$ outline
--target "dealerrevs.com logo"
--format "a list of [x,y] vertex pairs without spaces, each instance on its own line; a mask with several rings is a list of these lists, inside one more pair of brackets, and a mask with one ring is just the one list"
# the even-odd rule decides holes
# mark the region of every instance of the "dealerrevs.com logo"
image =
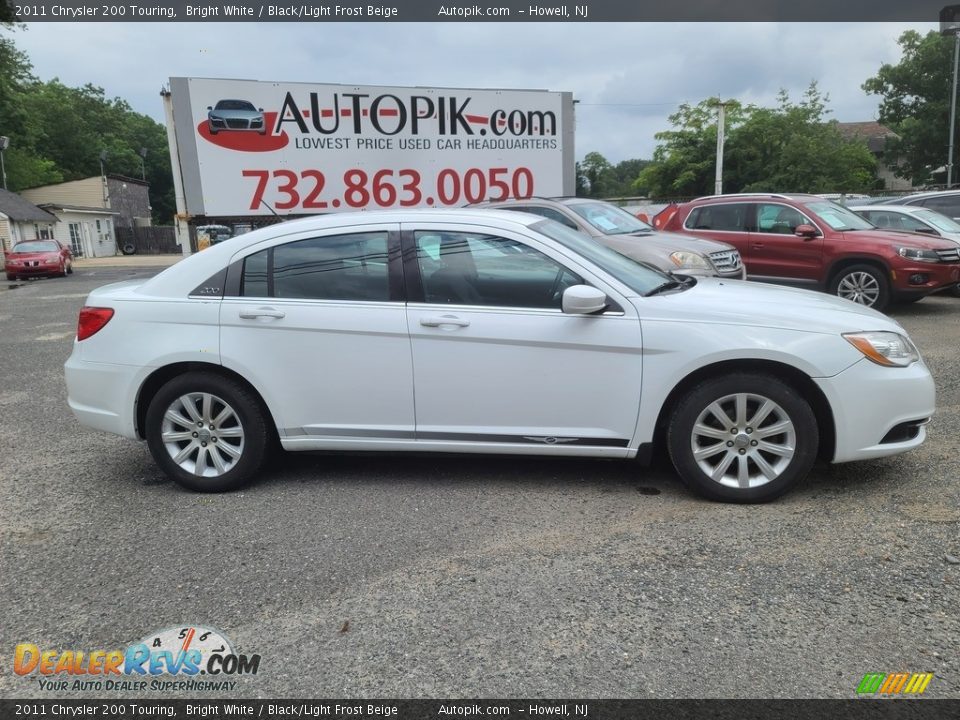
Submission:
[[261,658],[259,654],[246,655],[236,653],[230,641],[219,630],[198,625],[184,625],[150,633],[140,641],[121,650],[43,649],[35,643],[19,643],[14,650],[13,667],[15,675],[35,678],[41,690],[62,691],[86,690],[99,691],[171,691],[234,690],[238,681],[231,679],[239,675],[255,675],[259,669]]

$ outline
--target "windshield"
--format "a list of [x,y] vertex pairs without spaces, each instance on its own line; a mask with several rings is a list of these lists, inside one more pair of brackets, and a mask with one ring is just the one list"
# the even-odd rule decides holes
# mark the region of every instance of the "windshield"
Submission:
[[874,225],[852,211],[836,203],[828,201],[807,203],[805,207],[814,213],[824,222],[834,230],[842,231],[849,230],[863,230],[876,229]]
[[216,104],[215,109],[218,110],[232,110],[255,111],[256,109],[250,102],[241,100],[221,100]]
[[960,233],[960,224],[948,217],[934,211],[923,209],[911,213],[916,217],[925,221],[939,230],[951,233]]
[[582,203],[578,202],[567,205],[569,209],[585,220],[596,229],[607,235],[625,234],[639,232],[651,232],[653,228],[620,208],[611,204],[603,202],[592,202]]
[[651,267],[637,262],[591,239],[579,232],[568,228],[558,222],[547,219],[529,226],[573,251],[605,271],[641,296],[671,280],[669,276]]
[[17,244],[13,247],[11,252],[18,253],[51,252],[55,252],[59,250],[58,246],[55,242],[49,241],[28,241]]

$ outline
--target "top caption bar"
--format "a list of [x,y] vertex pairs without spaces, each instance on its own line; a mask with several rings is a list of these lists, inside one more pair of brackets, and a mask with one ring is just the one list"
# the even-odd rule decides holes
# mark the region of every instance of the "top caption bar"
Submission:
[[684,0],[668,3],[658,0],[585,0],[581,3],[553,4],[511,0],[481,0],[476,4],[427,0],[389,0],[382,2],[300,2],[294,0],[240,0],[236,2],[187,2],[183,0],[106,0],[102,2],[67,0],[56,2],[48,0],[0,0],[9,4],[16,20],[22,22],[446,22],[654,22],[662,21],[733,22],[783,21],[792,22],[936,22],[945,0],[847,0],[739,0],[732,2],[713,0]]

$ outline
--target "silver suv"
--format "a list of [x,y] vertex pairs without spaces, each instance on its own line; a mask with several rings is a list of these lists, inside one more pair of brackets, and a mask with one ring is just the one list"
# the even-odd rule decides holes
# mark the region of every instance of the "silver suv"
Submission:
[[916,193],[899,198],[886,200],[887,204],[919,206],[938,212],[960,223],[960,191],[954,190],[939,191]]
[[697,276],[714,276],[731,279],[746,279],[746,272],[737,249],[726,243],[659,231],[611,203],[587,198],[535,198],[484,203],[483,207],[527,212],[551,219],[587,235],[604,245],[632,259],[650,264],[662,270]]

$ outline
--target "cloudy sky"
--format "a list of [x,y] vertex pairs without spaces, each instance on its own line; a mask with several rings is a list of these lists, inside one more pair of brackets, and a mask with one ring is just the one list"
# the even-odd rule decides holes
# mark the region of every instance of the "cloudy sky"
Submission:
[[833,118],[846,122],[876,119],[878,101],[859,88],[885,62],[897,62],[900,55],[896,39],[907,28],[926,33],[936,24],[784,24],[491,23],[313,23],[298,24],[128,23],[99,24],[35,23],[13,35],[18,46],[29,54],[36,75],[45,80],[57,77],[69,86],[92,83],[129,102],[135,110],[164,121],[159,92],[169,76],[185,76],[328,83],[496,88],[536,88],[572,92],[580,102],[577,108],[576,156],[597,150],[612,161],[649,157],[655,145],[654,133],[669,127],[667,117],[682,102],[695,103],[711,95],[770,105],[781,88],[787,89],[796,100],[813,79],[829,94]]

